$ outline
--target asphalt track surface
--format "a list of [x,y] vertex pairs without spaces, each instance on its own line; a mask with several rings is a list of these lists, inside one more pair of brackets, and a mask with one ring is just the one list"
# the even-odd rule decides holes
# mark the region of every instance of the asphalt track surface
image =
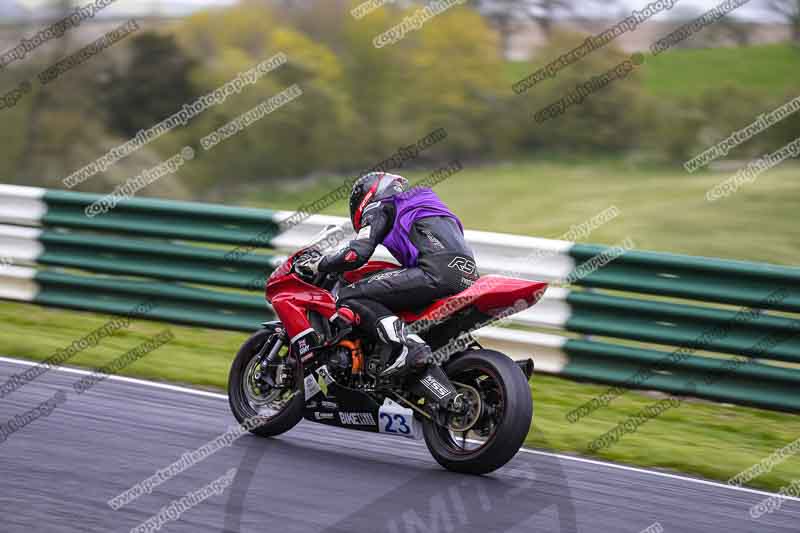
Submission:
[[[0,441],[0,532],[46,532],[129,531],[177,499],[210,483],[235,467],[236,473],[231,485],[164,524],[159,531],[176,532],[485,532],[638,533],[657,522],[665,532],[800,532],[800,499],[786,500],[779,510],[753,521],[747,510],[770,495],[763,492],[733,488],[712,482],[531,450],[522,451],[509,465],[486,477],[452,474],[438,467],[422,442],[329,428],[305,421],[279,438],[263,439],[248,434],[116,511],[109,508],[108,500],[225,432],[234,422],[224,395],[122,378],[110,378],[79,396],[71,386],[87,372],[70,369],[53,369],[0,400],[0,425],[64,390],[67,399],[46,416],[39,418]],[[0,384],[30,364],[0,358]]]

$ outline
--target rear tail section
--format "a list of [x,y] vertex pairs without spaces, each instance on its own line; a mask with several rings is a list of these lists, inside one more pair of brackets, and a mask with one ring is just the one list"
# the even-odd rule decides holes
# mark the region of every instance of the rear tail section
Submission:
[[543,295],[548,287],[547,283],[491,275],[482,277],[467,290],[437,302],[419,314],[406,313],[400,316],[410,325],[410,330],[416,332],[428,342],[433,350],[437,350],[469,333],[517,313],[536,304]]

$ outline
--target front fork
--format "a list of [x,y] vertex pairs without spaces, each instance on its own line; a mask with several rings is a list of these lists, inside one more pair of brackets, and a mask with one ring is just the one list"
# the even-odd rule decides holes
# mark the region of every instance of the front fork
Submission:
[[[256,356],[258,360],[258,372],[254,377],[258,380],[272,387],[282,387],[287,377],[290,377],[285,374],[285,365],[280,365],[280,371],[275,373],[275,379],[266,371],[270,366],[282,363],[280,354],[280,350],[287,344],[286,332],[280,323],[270,322],[262,324],[265,329],[271,329],[277,338],[275,343],[265,342]],[[300,373],[302,376],[302,365],[300,362]]]

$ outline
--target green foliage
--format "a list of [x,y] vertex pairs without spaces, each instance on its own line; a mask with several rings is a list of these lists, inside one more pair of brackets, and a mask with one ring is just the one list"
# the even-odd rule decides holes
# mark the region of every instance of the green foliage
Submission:
[[[6,127],[0,134],[0,169],[12,180],[57,187],[62,176],[83,166],[206,93],[210,92],[279,52],[287,54],[288,63],[131,156],[79,187],[102,193],[190,145],[198,156],[178,174],[154,184],[141,194],[219,198],[239,183],[268,187],[276,180],[321,173],[351,174],[372,166],[438,128],[447,129],[447,140],[426,151],[410,165],[431,169],[449,159],[488,161],[529,155],[565,157],[585,153],[618,155],[633,152],[654,161],[680,163],[800,93],[798,50],[782,45],[719,49],[674,49],[655,57],[645,53],[646,61],[624,79],[618,79],[545,123],[535,122],[534,113],[568,95],[574,88],[630,58],[613,44],[595,51],[519,96],[510,86],[580,43],[586,36],[555,33],[548,47],[538,50],[534,62],[504,62],[502,36],[469,4],[452,6],[394,44],[375,49],[373,39],[413,14],[419,4],[389,3],[357,20],[349,12],[361,0],[327,0],[311,7],[297,3],[248,0],[230,8],[202,11],[153,32],[142,32],[74,69],[51,86],[36,89],[15,108],[0,111]],[[202,138],[295,83],[304,91],[302,95],[206,153],[198,144]],[[730,157],[745,158],[773,150],[800,135],[800,114],[780,123],[734,151]],[[28,62],[25,71],[15,65],[5,71],[10,87],[16,77],[31,78],[45,66]]]
[[[407,90],[402,91],[398,109],[401,116],[413,121],[415,131],[428,131],[443,126],[449,133],[444,149],[447,153],[461,157],[492,157],[510,144],[517,130],[507,119],[513,115],[509,106],[512,96],[503,80],[503,64],[498,53],[497,36],[476,12],[466,9],[454,9],[439,16],[422,28],[415,40],[407,46],[405,77],[401,82]],[[523,117],[516,116],[515,122]]]
[[228,101],[192,121],[179,135],[172,134],[172,151],[207,134],[295,82],[303,91],[303,95],[219,146],[196,162],[192,180],[202,187],[221,182],[263,183],[269,177],[294,176],[321,170],[355,171],[371,166],[437,128],[446,127],[449,137],[435,157],[490,155],[509,149],[515,129],[501,126],[508,123],[504,100],[511,99],[506,87],[495,35],[478,14],[468,9],[451,9],[392,47],[374,48],[373,37],[398,23],[409,12],[393,8],[379,10],[358,21],[349,16],[348,6],[321,7],[324,17],[339,17],[341,24],[318,25],[319,12],[292,11],[293,17],[278,17],[253,3],[214,14],[198,13],[174,28],[179,44],[201,65],[192,72],[191,80],[199,94],[211,90],[277,52],[286,53],[289,62]]
[[[785,97],[769,96],[750,88],[727,86],[705,91],[694,97],[685,96],[672,100],[662,101],[652,97],[647,97],[651,103],[646,121],[651,125],[642,141],[652,155],[669,162],[683,162],[697,155],[740,130],[757,121],[760,114],[772,112],[799,95],[795,94]],[[731,150],[726,158],[742,161],[772,152],[800,136],[800,111],[795,113]]]
[[[636,69],[635,74],[587,97],[582,104],[569,108],[564,114],[541,125],[531,124],[524,140],[527,147],[560,152],[582,150],[608,153],[640,149],[652,160],[681,163],[756,120],[759,114],[772,110],[800,94],[800,85],[796,73],[800,65],[800,55],[788,45],[771,45],[746,48],[689,49],[671,50],[658,56],[645,55],[645,63]],[[528,91],[525,96],[529,111],[535,111],[566,94],[577,84],[605,70],[624,57],[612,46],[596,51]],[[756,156],[776,149],[800,135],[800,116],[793,116],[738,148],[729,156],[741,159]],[[506,66],[506,80],[513,84],[574,46],[579,37],[565,38],[562,34],[550,47],[539,52],[535,64],[512,62]]]
[[[641,70],[647,68],[646,64],[638,66],[625,77],[613,80],[606,86],[587,95],[582,102],[573,104],[565,109],[564,113],[540,123],[534,120],[535,114],[563,98],[596,76],[601,76],[631,57],[610,44],[585,56],[580,61],[561,70],[554,77],[540,82],[518,97],[526,106],[524,144],[530,147],[565,152],[582,151],[586,152],[619,151],[636,147],[646,127],[642,86]],[[559,34],[552,40],[550,45],[537,53],[537,64],[530,65],[525,77],[581,43],[585,37],[573,34]]]
[[147,32],[134,37],[129,44],[131,59],[125,67],[113,70],[101,88],[108,117],[108,126],[115,132],[130,137],[135,136],[140,129],[145,129],[166,118],[195,97],[195,93],[189,79],[189,73],[195,64],[176,43],[174,36],[151,32]]
[[339,165],[340,151],[347,147],[347,134],[355,120],[349,95],[344,88],[344,72],[338,57],[327,47],[290,27],[277,24],[267,11],[256,7],[240,7],[223,11],[212,18],[205,13],[195,14],[176,28],[178,41],[199,60],[202,51],[203,66],[192,71],[192,79],[198,93],[210,92],[278,53],[286,53],[288,62],[251,85],[196,118],[180,134],[171,136],[173,152],[185,144],[197,144],[200,139],[294,84],[304,91],[302,95],[201,156],[195,164],[191,179],[198,188],[223,187],[240,182],[260,184],[272,178],[294,176]]

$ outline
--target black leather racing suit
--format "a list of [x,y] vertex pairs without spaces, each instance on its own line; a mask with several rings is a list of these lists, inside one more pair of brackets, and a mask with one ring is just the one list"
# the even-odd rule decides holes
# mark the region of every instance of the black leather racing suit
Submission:
[[[432,216],[419,219],[414,222],[410,235],[411,241],[418,252],[418,265],[381,272],[344,287],[339,292],[337,306],[349,308],[360,316],[362,328],[371,335],[375,334],[378,320],[401,311],[419,311],[437,300],[460,292],[472,285],[479,276],[472,251],[465,241],[461,228],[453,218],[440,216]],[[391,202],[383,202],[378,207],[364,212],[362,220],[362,227],[357,238],[341,251],[322,260],[318,270],[325,272],[341,272],[358,268],[368,261],[377,247],[389,233],[395,221],[395,207]]]

